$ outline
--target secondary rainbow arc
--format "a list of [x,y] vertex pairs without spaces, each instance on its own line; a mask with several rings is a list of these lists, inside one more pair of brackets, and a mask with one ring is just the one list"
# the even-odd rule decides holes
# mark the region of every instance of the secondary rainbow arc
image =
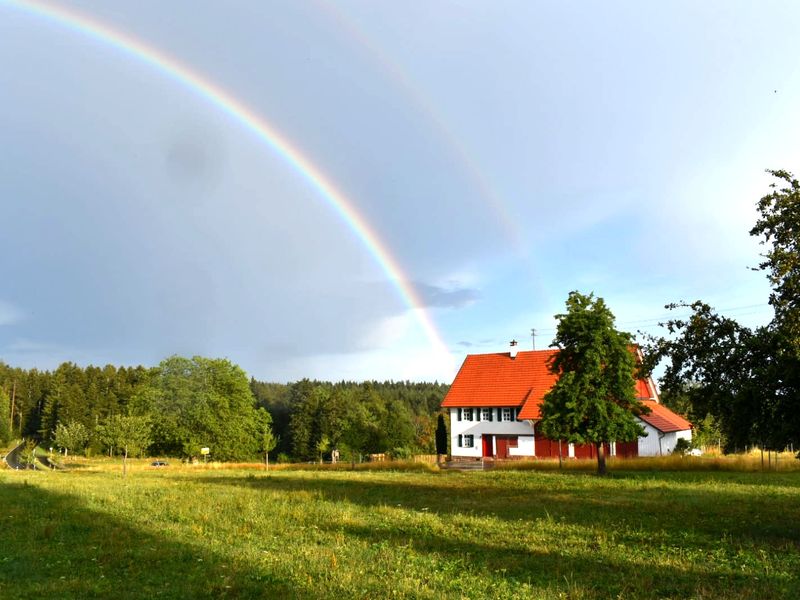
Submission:
[[393,284],[401,298],[413,314],[434,350],[451,359],[448,349],[419,296],[395,259],[374,230],[352,204],[315,165],[264,119],[228,92],[178,61],[146,43],[76,11],[33,0],[0,0],[0,5],[6,5],[47,20],[108,45],[123,53],[149,65],[184,85],[217,107],[269,146],[311,184],[361,242]]

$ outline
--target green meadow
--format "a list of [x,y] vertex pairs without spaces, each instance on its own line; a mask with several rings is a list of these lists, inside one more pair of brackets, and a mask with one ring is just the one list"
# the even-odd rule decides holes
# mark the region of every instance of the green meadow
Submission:
[[0,598],[768,598],[800,598],[800,472],[654,471],[615,471],[605,480],[580,471],[497,470],[489,472],[441,472],[420,464],[408,471],[376,470],[286,469],[267,472],[252,468],[197,468],[172,465],[158,470],[135,460],[130,476],[123,480],[118,462],[77,460],[62,472],[0,471],[1,528]]

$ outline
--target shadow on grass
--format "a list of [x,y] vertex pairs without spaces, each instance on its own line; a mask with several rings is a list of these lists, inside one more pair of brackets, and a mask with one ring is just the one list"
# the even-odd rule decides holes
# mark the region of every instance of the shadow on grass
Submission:
[[105,514],[84,508],[73,498],[45,491],[33,485],[7,482],[0,484],[0,504],[3,508],[0,518],[0,538],[3,542],[0,557],[0,598],[209,598],[311,598],[312,594],[298,590],[262,571],[256,577],[250,569],[236,567],[202,548],[176,542],[160,535],[144,532]]
[[[200,484],[243,486],[287,495],[313,492],[323,501],[350,503],[364,508],[389,507],[445,516],[480,516],[510,521],[528,531],[547,526],[581,526],[586,539],[583,548],[568,548],[560,539],[550,539],[548,548],[520,547],[513,539],[499,541],[490,534],[484,542],[460,539],[456,526],[448,536],[429,528],[422,531],[412,522],[402,518],[378,527],[340,522],[334,518],[316,524],[319,528],[357,537],[375,545],[389,543],[461,561],[467,572],[484,571],[546,587],[560,588],[569,581],[583,589],[598,590],[600,596],[623,594],[635,597],[797,597],[799,582],[796,573],[800,565],[800,517],[796,496],[787,496],[768,506],[762,499],[748,499],[747,493],[692,490],[673,494],[662,489],[623,488],[597,491],[581,487],[577,479],[567,478],[557,490],[547,490],[547,478],[539,478],[540,489],[504,487],[486,484],[479,479],[456,486],[450,477],[432,477],[424,484],[359,477],[350,479],[283,473],[271,476],[217,477],[196,481]],[[634,551],[637,561],[614,557],[614,552],[599,553],[600,545],[612,541]],[[684,566],[651,565],[654,555],[670,563],[682,553],[702,557],[699,561],[680,559]],[[788,561],[789,569],[776,573],[757,561]],[[746,573],[739,567],[746,559],[735,556],[742,549],[751,559]]]

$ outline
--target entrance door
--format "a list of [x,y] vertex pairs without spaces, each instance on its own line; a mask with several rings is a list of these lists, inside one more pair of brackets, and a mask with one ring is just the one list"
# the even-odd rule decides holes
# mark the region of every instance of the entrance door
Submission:
[[506,437],[497,437],[496,441],[497,449],[497,458],[503,459],[508,458],[508,453],[509,439]]
[[483,448],[482,457],[493,457],[493,435],[482,434],[482,450]]

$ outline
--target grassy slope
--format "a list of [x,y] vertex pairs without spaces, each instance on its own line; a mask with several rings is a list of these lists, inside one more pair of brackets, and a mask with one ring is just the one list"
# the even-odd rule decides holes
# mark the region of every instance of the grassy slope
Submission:
[[171,467],[159,471],[140,467],[125,482],[116,467],[54,473],[0,471],[1,528],[0,597],[119,598],[276,597],[321,598],[565,597],[800,598],[800,473],[632,472],[601,480],[587,474],[534,472],[442,473],[283,471],[270,473]]

